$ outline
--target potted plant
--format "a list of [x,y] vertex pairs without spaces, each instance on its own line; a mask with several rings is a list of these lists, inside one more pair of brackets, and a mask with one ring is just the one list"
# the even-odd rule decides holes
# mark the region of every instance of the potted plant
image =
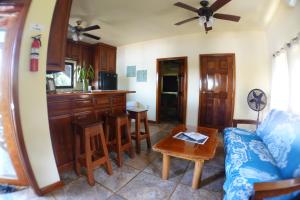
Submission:
[[78,72],[78,76],[79,80],[83,83],[83,91],[88,91],[89,81],[94,79],[95,75],[93,67],[91,65],[88,67],[87,68],[84,64],[83,66],[78,66],[77,70]]

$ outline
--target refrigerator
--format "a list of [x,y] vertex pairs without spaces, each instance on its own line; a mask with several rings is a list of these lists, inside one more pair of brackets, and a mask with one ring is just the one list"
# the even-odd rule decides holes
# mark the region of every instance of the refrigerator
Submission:
[[102,90],[117,90],[117,79],[118,77],[116,73],[106,72],[99,72],[99,77],[98,75],[99,79],[98,81],[99,85],[99,89]]

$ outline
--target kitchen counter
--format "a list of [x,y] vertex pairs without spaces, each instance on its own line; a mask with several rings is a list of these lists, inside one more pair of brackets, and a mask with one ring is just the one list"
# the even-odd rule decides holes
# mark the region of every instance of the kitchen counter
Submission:
[[121,90],[93,90],[90,92],[75,91],[71,91],[51,93],[47,94],[48,97],[65,96],[88,95],[105,94],[123,94],[132,93],[136,93],[135,91]]
[[90,119],[92,118],[101,121],[105,120],[105,117],[111,114],[126,113],[126,94],[131,93],[136,93],[133,91],[119,90],[103,91],[97,90],[92,92],[63,92],[47,95],[49,124],[52,144],[57,165],[59,172],[72,170],[74,165],[74,140],[73,123],[74,121]]

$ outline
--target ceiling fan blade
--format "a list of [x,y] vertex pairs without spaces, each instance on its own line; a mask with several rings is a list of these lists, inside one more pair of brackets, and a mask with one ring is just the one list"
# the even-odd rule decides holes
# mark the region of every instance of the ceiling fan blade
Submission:
[[205,24],[204,22],[204,25],[206,33],[211,30],[212,30],[212,27],[208,27],[206,22]]
[[190,18],[182,21],[175,24],[173,25],[181,25],[188,22],[198,19],[200,18],[198,17],[192,17],[194,18]]
[[97,36],[86,33],[83,33],[84,36],[89,37],[96,40],[100,40],[101,38]]
[[178,2],[174,4],[175,6],[189,10],[194,12],[198,13],[198,9],[188,5],[181,2]]
[[226,4],[230,2],[232,0],[216,0],[210,7],[210,8],[212,11],[213,12],[217,11],[219,9],[225,5]]
[[241,17],[239,16],[224,14],[217,13],[212,16],[215,18],[225,20],[233,21],[235,22],[239,22],[239,21]]
[[96,25],[92,25],[94,26],[90,26],[82,29],[81,32],[87,32],[88,31],[100,29],[100,26]]

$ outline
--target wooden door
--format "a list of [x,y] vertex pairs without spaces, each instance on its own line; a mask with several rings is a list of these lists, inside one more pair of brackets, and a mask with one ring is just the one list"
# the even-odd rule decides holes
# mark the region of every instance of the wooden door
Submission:
[[187,100],[186,101],[186,97],[187,99],[185,91],[187,86],[187,70],[186,72],[187,60],[183,58],[182,63],[179,69],[178,80],[178,98],[177,114],[178,112],[179,121],[185,123],[185,119],[186,113],[185,107],[183,106]]
[[199,104],[198,125],[201,126],[217,128],[221,131],[226,127],[231,126],[233,115],[234,106],[235,86],[235,54],[215,54],[213,55],[200,55],[200,76],[201,84],[200,91]]

